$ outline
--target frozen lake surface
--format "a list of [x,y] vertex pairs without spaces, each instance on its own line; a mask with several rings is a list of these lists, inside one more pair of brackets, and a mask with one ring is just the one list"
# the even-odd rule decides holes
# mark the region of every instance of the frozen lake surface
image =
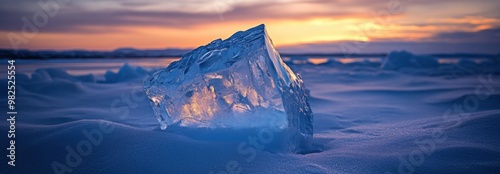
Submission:
[[[391,63],[397,68],[386,68],[387,58],[336,59],[332,58],[283,58],[294,71],[302,75],[306,87],[310,92],[310,102],[314,116],[313,149],[303,154],[268,151],[264,149],[268,141],[281,141],[268,137],[262,137],[258,131],[251,135],[232,134],[231,130],[221,130],[222,134],[233,138],[214,140],[204,140],[202,136],[194,137],[182,135],[172,131],[161,131],[143,89],[143,79],[155,69],[163,68],[176,59],[143,58],[139,59],[89,59],[69,60],[57,59],[45,61],[21,60],[16,61],[16,105],[18,113],[16,124],[16,167],[1,168],[0,173],[58,173],[54,171],[70,171],[74,173],[207,173],[231,172],[250,173],[483,173],[497,173],[500,169],[500,76],[500,63],[496,60],[470,60],[442,61],[428,66]],[[8,122],[1,121],[0,132],[8,132]],[[0,136],[0,142],[7,142],[7,136]],[[203,134],[204,130],[193,130],[195,134]],[[6,97],[1,97],[0,102],[6,103]],[[251,142],[252,137],[256,138],[257,144]],[[1,83],[6,85],[6,79],[2,78]]]

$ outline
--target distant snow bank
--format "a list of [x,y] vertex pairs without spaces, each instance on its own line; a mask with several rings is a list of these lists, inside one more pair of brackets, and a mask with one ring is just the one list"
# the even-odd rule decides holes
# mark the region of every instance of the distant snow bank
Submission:
[[452,74],[467,75],[482,73],[487,73],[500,74],[500,57],[478,58],[438,58],[430,56],[416,55],[404,50],[402,51],[392,51],[385,57],[352,58],[334,57],[319,58],[303,56],[289,57],[283,57],[284,61],[293,68],[302,65],[309,65],[324,68],[333,68],[345,70],[347,69],[354,70],[352,69],[375,71],[398,71],[407,74],[416,75],[433,76],[448,75]]
[[126,62],[116,73],[111,70],[107,70],[104,76],[104,80],[99,80],[95,77],[99,74],[76,75],[72,75],[65,70],[61,68],[40,68],[35,70],[31,75],[31,77],[25,74],[21,73],[17,74],[16,78],[18,82],[25,83],[29,83],[52,82],[65,81],[73,83],[75,82],[90,83],[116,83],[137,80],[140,78],[144,77],[152,71],[139,66],[135,67],[131,66]]

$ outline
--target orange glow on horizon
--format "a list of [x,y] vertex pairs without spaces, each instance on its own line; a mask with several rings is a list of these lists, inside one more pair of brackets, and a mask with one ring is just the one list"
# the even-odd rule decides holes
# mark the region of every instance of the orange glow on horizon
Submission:
[[[457,30],[455,25],[406,25],[395,23],[385,26],[375,24],[374,19],[364,16],[352,16],[337,19],[325,17],[315,17],[297,20],[286,19],[278,20],[274,19],[252,20],[238,22],[232,21],[223,21],[213,24],[205,24],[184,28],[159,27],[155,26],[99,27],[88,27],[84,29],[96,32],[80,33],[73,32],[57,33],[39,33],[22,47],[35,50],[42,49],[54,49],[58,50],[71,49],[106,50],[112,50],[117,48],[128,47],[143,49],[186,48],[194,48],[207,44],[213,40],[220,38],[225,39],[237,31],[248,29],[261,23],[265,23],[268,31],[276,47],[309,43],[323,43],[350,40],[363,41],[367,42],[388,39],[397,39],[401,41],[415,41],[424,40],[436,33]],[[461,19],[452,19],[430,20],[432,22],[445,22],[455,24],[477,24],[471,28],[463,28],[459,31],[474,31],[492,28],[499,20],[491,18],[482,18],[468,17]],[[1,41],[0,48],[10,48],[11,44],[7,41]],[[0,32],[4,37],[9,32]]]

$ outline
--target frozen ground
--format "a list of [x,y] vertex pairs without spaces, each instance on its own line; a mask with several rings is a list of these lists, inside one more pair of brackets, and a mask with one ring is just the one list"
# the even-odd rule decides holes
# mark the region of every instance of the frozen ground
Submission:
[[[16,61],[18,73],[16,81],[16,103],[18,114],[16,121],[16,168],[1,164],[0,173],[57,173],[54,169],[76,173],[220,173],[236,171],[242,173],[475,173],[497,173],[500,169],[500,62],[489,60],[432,61],[426,58],[410,58],[402,62],[391,60],[396,57],[407,57],[412,55],[394,53],[390,59],[355,61],[351,59],[297,58],[287,60],[293,70],[302,75],[311,96],[310,103],[314,113],[314,136],[312,149],[304,154],[270,151],[265,146],[282,140],[265,136],[257,129],[250,135],[229,130],[218,130],[223,137],[217,140],[205,140],[203,135],[211,133],[205,130],[191,130],[196,136],[178,135],[175,130],[161,131],[143,89],[142,79],[156,66],[166,67],[170,59],[86,60]],[[7,148],[7,136],[0,136],[1,148]],[[8,132],[7,121],[1,121],[0,132]],[[0,102],[7,103],[4,86]],[[1,150],[2,163],[6,163],[5,150]],[[6,85],[6,80],[2,78],[1,83]],[[125,61],[131,65],[122,66]],[[251,143],[254,137],[257,143]]]

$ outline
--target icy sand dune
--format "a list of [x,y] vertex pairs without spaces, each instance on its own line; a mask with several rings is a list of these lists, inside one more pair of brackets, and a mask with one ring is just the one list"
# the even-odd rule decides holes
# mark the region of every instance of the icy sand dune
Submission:
[[[3,163],[0,173],[55,173],[53,167],[75,173],[213,173],[235,171],[246,173],[471,173],[497,173],[500,169],[500,82],[498,70],[488,74],[443,67],[431,69],[404,69],[410,65],[393,66],[389,69],[378,66],[353,64],[333,63],[314,65],[306,63],[289,65],[295,72],[301,74],[311,95],[310,104],[315,115],[314,125],[313,148],[301,154],[269,150],[270,144],[283,142],[276,133],[269,144],[260,142],[270,137],[259,137],[259,130],[238,130],[235,135],[232,130],[218,130],[222,138],[206,140],[203,135],[211,133],[203,129],[188,130],[192,135],[180,135],[176,129],[161,131],[142,87],[143,78],[151,71],[126,65],[117,72],[99,76],[72,75],[58,69],[39,69],[29,76],[18,75],[16,98],[18,114],[16,125],[16,167],[6,167]],[[257,138],[258,147],[251,146],[248,134]],[[8,132],[7,122],[1,121],[0,132]],[[6,136],[0,136],[0,142],[6,142]],[[0,102],[6,103],[6,97],[1,97]],[[5,85],[5,78],[0,81]]]

